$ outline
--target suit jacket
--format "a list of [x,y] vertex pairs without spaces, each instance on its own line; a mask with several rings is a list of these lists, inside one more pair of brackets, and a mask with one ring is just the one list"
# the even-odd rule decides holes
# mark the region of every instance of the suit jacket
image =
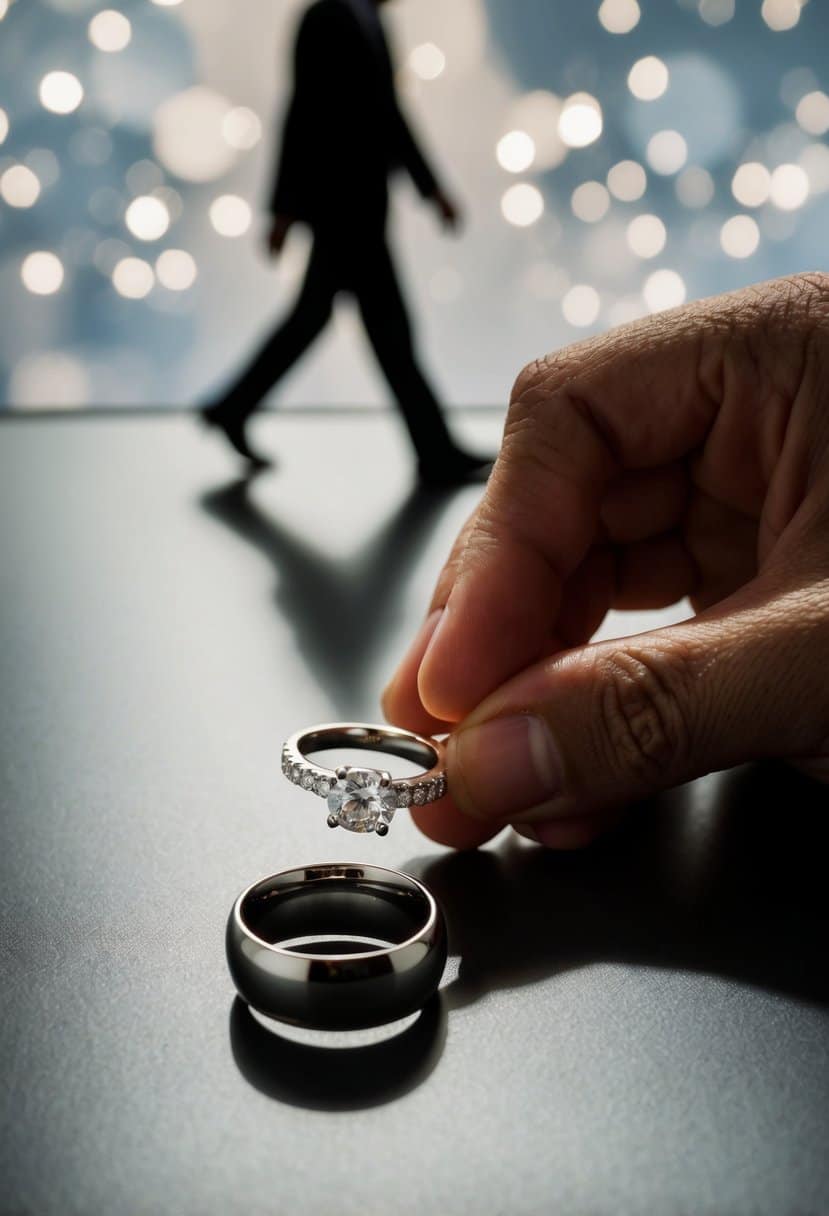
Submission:
[[405,166],[424,197],[435,193],[437,181],[419,148],[398,106],[390,54],[378,22],[377,38],[345,0],[315,0],[301,19],[294,52],[294,91],[285,119],[280,156],[270,201],[270,212],[289,215],[317,226],[359,223],[363,226],[381,224],[385,221],[389,172]]

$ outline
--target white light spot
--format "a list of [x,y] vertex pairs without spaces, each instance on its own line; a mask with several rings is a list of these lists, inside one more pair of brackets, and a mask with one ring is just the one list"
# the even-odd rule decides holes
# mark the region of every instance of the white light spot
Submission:
[[148,194],[134,199],[126,209],[125,222],[131,233],[139,239],[145,241],[157,240],[166,233],[170,223],[170,217],[167,208],[161,200]]
[[804,204],[809,195],[809,179],[804,169],[798,164],[787,163],[779,166],[771,173],[770,196],[771,202],[781,210],[795,210]]
[[112,273],[112,282],[117,292],[125,298],[134,299],[140,299],[146,296],[152,288],[154,283],[154,274],[152,266],[145,260],[130,256],[117,261]]
[[98,13],[90,20],[88,28],[88,36],[93,45],[102,52],[111,53],[119,52],[129,45],[132,34],[132,27],[128,18],[118,10],[108,9]]
[[634,218],[627,226],[626,237],[628,245],[632,252],[643,259],[647,259],[657,256],[665,247],[667,236],[665,225],[659,217],[649,214],[643,214]]
[[703,21],[712,26],[720,26],[732,20],[735,14],[735,0],[699,0],[699,14]]
[[23,261],[21,268],[21,278],[24,285],[31,293],[39,295],[50,295],[56,293],[60,288],[64,279],[64,270],[61,261],[54,253],[47,251],[36,251],[28,255]]
[[829,96],[819,90],[808,93],[800,99],[796,108],[796,118],[801,128],[810,134],[818,136],[825,134],[829,128]]
[[53,71],[46,74],[40,82],[39,91],[40,101],[45,108],[57,114],[69,114],[76,110],[82,102],[84,94],[83,88],[78,78],[74,74],[64,71]]
[[745,162],[739,166],[734,175],[731,187],[734,198],[744,206],[755,207],[761,206],[768,200],[771,186],[771,175],[766,166],[758,162]]
[[6,16],[9,6],[9,0],[0,0],[0,21]]
[[29,408],[69,408],[85,404],[89,394],[89,380],[84,365],[76,358],[63,351],[41,351],[24,357],[13,369],[9,387],[9,401],[13,406]]
[[654,100],[663,95],[669,85],[669,75],[668,68],[662,60],[655,56],[646,56],[636,62],[630,70],[627,80],[628,86],[632,94],[640,100],[647,101]]
[[829,192],[829,149],[824,143],[812,143],[805,148],[798,158],[798,162],[806,173],[809,181],[810,193],[815,194]]
[[772,31],[783,31],[793,28],[799,21],[801,10],[801,0],[763,0],[761,14],[764,20]]
[[535,158],[536,151],[534,141],[525,131],[513,130],[502,137],[498,142],[496,148],[496,157],[500,166],[509,172],[516,173],[522,173],[531,166]]
[[680,133],[674,130],[663,130],[652,136],[647,145],[646,156],[649,164],[654,171],[662,175],[670,175],[679,171],[686,162],[688,153],[686,141]]
[[198,271],[195,260],[187,251],[176,249],[168,249],[161,253],[156,261],[155,269],[159,282],[167,289],[173,291],[184,291],[190,288],[196,280]]
[[643,291],[644,300],[650,312],[657,312],[678,306],[684,303],[686,296],[686,288],[683,279],[676,271],[669,269],[661,269],[652,273],[646,280]]
[[758,248],[760,237],[760,231],[756,221],[749,215],[736,215],[727,220],[720,230],[720,242],[723,250],[728,256],[739,259],[750,257]]
[[41,185],[35,173],[25,165],[17,164],[8,168],[0,177],[0,195],[8,205],[18,208],[28,208],[36,202],[41,192]]
[[606,215],[610,205],[610,197],[608,191],[604,185],[596,181],[584,182],[574,190],[571,199],[571,208],[575,216],[585,222],[590,223],[598,222]]
[[4,142],[8,134],[9,128],[9,123],[7,113],[0,107],[0,145]]
[[558,122],[558,131],[561,138],[567,146],[577,148],[584,147],[594,142],[601,134],[603,127],[602,111],[598,101],[588,93],[580,92],[569,96],[564,103]]
[[446,66],[446,56],[438,46],[431,42],[426,42],[415,47],[409,55],[409,65],[411,69],[418,78],[425,81],[434,80],[442,74]]
[[233,107],[224,117],[221,126],[222,135],[226,141],[232,148],[240,150],[250,150],[259,142],[262,132],[262,127],[260,119],[252,109],[244,106]]
[[561,304],[563,316],[568,323],[575,327],[589,327],[598,319],[601,303],[598,292],[591,285],[583,284],[576,284],[569,289],[564,296]]
[[635,28],[641,17],[640,7],[636,0],[603,0],[598,12],[598,18],[603,28],[610,33],[620,35],[628,33]]
[[559,135],[558,126],[563,104],[556,95],[544,90],[536,90],[518,98],[510,108],[510,121],[516,129],[523,131],[533,140],[535,148],[534,166],[542,170],[556,167],[566,158],[567,150]]
[[209,211],[210,220],[216,232],[225,237],[237,237],[242,235],[249,229],[252,219],[251,207],[244,199],[236,195],[226,194],[218,197],[211,203]]
[[628,202],[637,200],[644,194],[647,184],[647,179],[645,171],[639,163],[631,160],[623,160],[612,166],[607,175],[607,185],[611,193],[619,200]]
[[206,182],[221,176],[235,163],[237,152],[228,142],[223,130],[224,121],[232,108],[224,97],[212,90],[201,86],[194,86],[170,97],[159,106],[153,118],[153,143],[155,154],[164,167],[185,181]]
[[686,207],[697,209],[706,207],[714,197],[715,190],[713,178],[708,171],[699,166],[688,166],[678,177],[675,183],[675,191],[680,202]]
[[160,7],[172,7],[176,6],[181,3],[181,0],[152,0],[152,4],[153,3]]
[[501,201],[501,210],[504,217],[509,223],[519,227],[526,227],[532,225],[541,217],[544,207],[542,195],[536,187],[527,183],[519,183],[510,187],[503,195]]

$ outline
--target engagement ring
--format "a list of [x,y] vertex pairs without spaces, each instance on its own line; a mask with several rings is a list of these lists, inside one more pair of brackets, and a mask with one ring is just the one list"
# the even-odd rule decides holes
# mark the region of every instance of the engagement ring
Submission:
[[[289,780],[311,793],[327,800],[329,827],[341,826],[354,832],[374,832],[382,836],[387,833],[395,811],[401,807],[421,806],[438,801],[446,792],[443,744],[439,741],[389,726],[341,723],[316,726],[296,733],[284,744],[282,754],[282,771]],[[335,748],[352,748],[390,754],[418,764],[424,771],[413,776],[393,779],[387,770],[345,765],[333,769],[322,766],[308,759],[308,754]]]

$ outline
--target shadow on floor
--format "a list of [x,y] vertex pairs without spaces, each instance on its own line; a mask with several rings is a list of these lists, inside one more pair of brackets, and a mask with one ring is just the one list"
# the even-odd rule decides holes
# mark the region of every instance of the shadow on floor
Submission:
[[338,561],[330,558],[265,511],[251,497],[253,478],[234,480],[202,496],[199,501],[205,511],[259,551],[272,563],[279,579],[275,595],[279,613],[293,624],[298,649],[340,718],[363,717],[366,705],[377,703],[377,689],[371,685],[372,657],[395,627],[410,574],[453,492],[417,486],[357,554]]

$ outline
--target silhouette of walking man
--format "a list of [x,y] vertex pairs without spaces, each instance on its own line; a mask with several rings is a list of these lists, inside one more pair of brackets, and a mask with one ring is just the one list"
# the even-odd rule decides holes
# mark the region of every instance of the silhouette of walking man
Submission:
[[457,225],[457,210],[441,187],[419,148],[401,112],[396,97],[392,63],[378,10],[385,0],[317,0],[306,11],[299,27],[294,56],[295,87],[284,125],[281,154],[270,202],[272,222],[268,246],[277,257],[293,222],[303,221],[312,229],[313,243],[304,282],[293,310],[222,399],[202,410],[204,421],[221,429],[236,450],[254,464],[268,463],[249,446],[245,425],[268,391],[301,356],[330,319],[335,295],[343,289],[354,294],[377,359],[402,413],[417,454],[420,477],[428,483],[458,483],[487,471],[491,459],[470,454],[453,443],[438,402],[415,359],[409,320],[385,236],[389,173],[404,166],[422,195],[434,204],[447,226]]

